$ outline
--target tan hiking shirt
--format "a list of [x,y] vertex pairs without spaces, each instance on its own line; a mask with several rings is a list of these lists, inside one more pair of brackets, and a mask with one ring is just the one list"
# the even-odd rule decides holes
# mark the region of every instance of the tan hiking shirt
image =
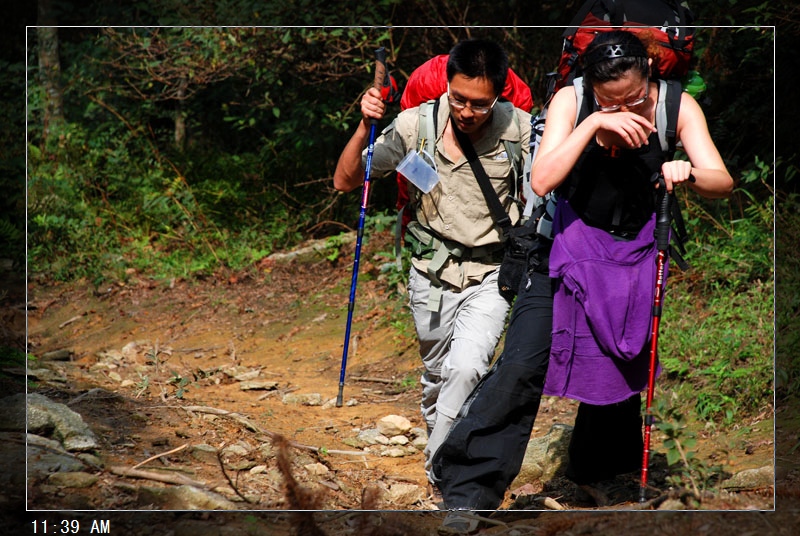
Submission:
[[[498,245],[501,241],[500,229],[496,226],[489,207],[469,164],[463,155],[454,163],[444,152],[442,132],[449,117],[449,106],[446,93],[440,99],[437,121],[437,136],[435,160],[440,182],[427,194],[422,194],[409,182],[409,188],[412,200],[418,196],[422,199],[416,206],[415,216],[417,221],[443,238],[455,241],[469,248]],[[507,102],[498,102],[493,109],[489,126],[483,138],[473,146],[503,205],[514,224],[519,220],[519,207],[511,200],[513,176],[512,162],[502,141],[519,141],[523,160],[529,155],[531,115]],[[412,108],[400,113],[376,140],[371,165],[371,177],[380,177],[392,172],[403,157],[418,143],[418,108]],[[480,282],[486,274],[496,268],[498,263],[488,258],[484,260],[459,260],[451,257],[445,264],[439,278],[459,290]],[[414,258],[412,262],[417,269],[425,274],[430,260]],[[513,114],[518,116],[518,124],[514,121]],[[365,163],[367,149],[362,155]]]

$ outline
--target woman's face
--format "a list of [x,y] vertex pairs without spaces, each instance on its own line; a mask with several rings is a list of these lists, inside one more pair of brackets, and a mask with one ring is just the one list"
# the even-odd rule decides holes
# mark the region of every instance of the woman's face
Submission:
[[596,103],[602,112],[627,111],[641,114],[649,107],[645,105],[649,102],[649,83],[648,78],[637,71],[631,70],[618,79],[606,82],[594,84],[593,89]]

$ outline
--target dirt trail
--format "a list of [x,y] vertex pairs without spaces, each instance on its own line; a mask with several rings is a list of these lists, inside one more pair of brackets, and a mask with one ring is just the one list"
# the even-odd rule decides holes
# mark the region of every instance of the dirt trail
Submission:
[[[53,378],[42,372],[34,390],[79,412],[100,437],[100,456],[106,469],[96,485],[66,493],[45,481],[29,481],[29,507],[125,510],[151,507],[141,488],[169,485],[127,478],[109,469],[132,468],[155,456],[139,468],[186,476],[215,490],[243,510],[287,509],[287,499],[275,455],[274,437],[280,436],[291,442],[292,471],[300,484],[313,490],[313,508],[337,510],[363,507],[363,490],[373,485],[381,492],[368,507],[425,511],[433,506],[423,492],[426,487],[421,451],[404,444],[402,457],[382,455],[388,447],[377,444],[364,454],[358,435],[389,414],[405,417],[415,427],[423,428],[418,408],[420,367],[412,328],[393,324],[397,298],[389,298],[385,282],[378,279],[380,259],[376,252],[390,249],[391,235],[374,237],[363,252],[343,408],[330,404],[337,394],[352,256],[345,246],[336,264],[323,259],[283,264],[265,261],[247,272],[195,281],[155,281],[131,273],[127,282],[98,288],[88,284],[56,285],[30,282],[29,340],[32,354],[42,358],[32,366],[54,372]],[[572,424],[575,405],[571,401],[545,399],[533,436],[544,434],[554,422]],[[727,497],[716,506],[721,509],[772,509],[771,490]],[[764,442],[751,441],[749,454],[739,458],[739,469],[770,464],[773,445],[765,432]],[[562,502],[572,509],[591,509],[593,504],[562,494]],[[208,454],[197,445],[208,445],[225,455]],[[531,490],[541,492],[547,483],[533,482]],[[510,496],[503,506],[512,507],[514,497]]]
[[[325,405],[337,395],[347,301],[347,268],[321,261],[280,265],[263,262],[255,272],[201,282],[153,282],[132,276],[127,284],[96,289],[86,285],[31,287],[34,308],[30,317],[30,339],[35,355],[66,358],[41,362],[67,381],[43,381],[41,392],[68,402],[93,387],[121,395],[116,404],[126,406],[106,415],[102,397],[81,400],[82,414],[109,433],[110,464],[132,466],[155,453],[187,443],[231,444],[240,439],[254,447],[264,442],[264,435],[278,435],[307,448],[298,450],[305,465],[320,462],[335,472],[337,482],[328,487],[352,487],[323,506],[330,508],[351,508],[359,505],[363,483],[382,479],[425,485],[420,453],[394,458],[383,456],[319,455],[313,451],[359,451],[346,443],[387,415],[398,414],[421,427],[415,381],[419,374],[413,341],[391,326],[386,316],[384,285],[365,275],[359,283],[343,408]],[[237,413],[256,424],[260,435],[233,420],[203,412],[211,409]],[[243,390],[244,383],[261,380],[263,387]],[[88,500],[99,507],[110,498],[98,496]],[[192,460],[187,451],[175,456],[176,462]],[[266,499],[267,504],[281,504],[279,493]],[[207,410],[185,411],[184,406],[201,406]],[[374,269],[366,262],[366,273]]]

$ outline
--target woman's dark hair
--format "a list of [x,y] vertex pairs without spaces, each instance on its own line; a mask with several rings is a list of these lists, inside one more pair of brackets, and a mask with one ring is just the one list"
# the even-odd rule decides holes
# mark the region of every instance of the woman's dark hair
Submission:
[[583,78],[586,84],[590,87],[597,83],[602,83],[618,79],[631,70],[637,70],[643,77],[647,77],[649,73],[648,54],[645,45],[632,32],[621,30],[614,30],[609,32],[599,32],[582,55]]
[[508,70],[508,59],[506,53],[500,45],[491,41],[480,39],[469,39],[458,43],[451,49],[447,64],[447,78],[449,82],[457,73],[470,78],[482,77],[488,79],[492,84],[496,94],[500,95],[504,89]]

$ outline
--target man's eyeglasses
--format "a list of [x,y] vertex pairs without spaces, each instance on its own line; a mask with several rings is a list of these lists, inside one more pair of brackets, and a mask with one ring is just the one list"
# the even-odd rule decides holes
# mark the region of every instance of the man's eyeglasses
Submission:
[[499,98],[499,94],[489,106],[478,106],[466,103],[456,99],[450,95],[450,88],[448,82],[447,89],[448,100],[451,107],[459,111],[469,107],[472,112],[476,114],[483,115],[488,114],[493,108]]
[[596,96],[594,98],[596,104],[601,112],[615,112],[621,109],[623,106],[627,109],[634,108],[644,103],[649,98],[649,79],[645,79],[644,95],[641,97],[633,101],[622,104],[617,104],[604,106],[599,103]]

